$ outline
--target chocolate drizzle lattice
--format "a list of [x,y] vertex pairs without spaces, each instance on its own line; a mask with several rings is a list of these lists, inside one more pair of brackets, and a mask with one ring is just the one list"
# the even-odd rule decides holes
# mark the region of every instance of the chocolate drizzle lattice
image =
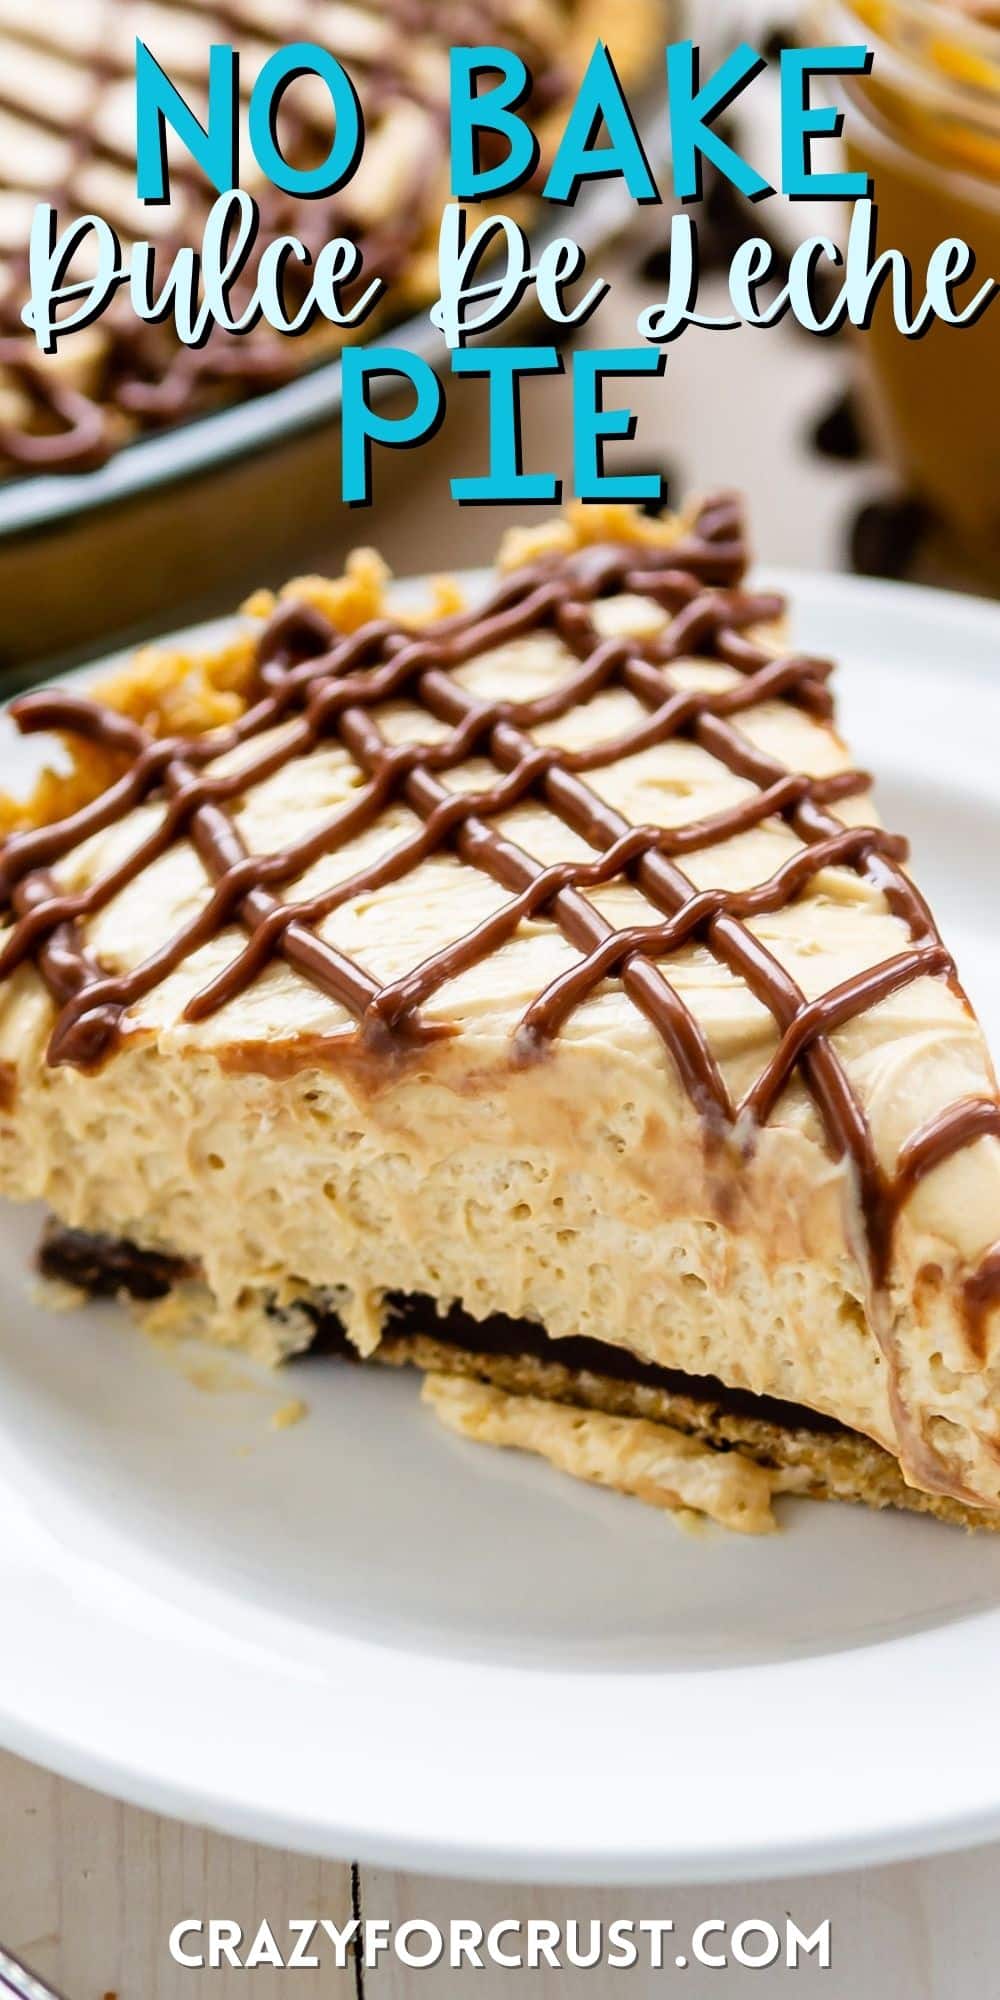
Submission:
[[[928,1170],[984,1133],[1000,1136],[1000,1105],[988,1097],[961,1100],[911,1138],[890,1178],[879,1165],[865,1111],[830,1038],[835,1030],[920,976],[956,977],[924,901],[903,871],[904,842],[874,825],[845,827],[831,808],[870,782],[857,770],[819,778],[786,769],[734,727],[740,715],[778,696],[823,719],[831,715],[827,663],[802,655],[777,656],[751,634],[783,609],[780,598],[744,589],[745,550],[738,503],[724,495],[705,503],[683,538],[666,547],[616,542],[543,557],[500,580],[486,604],[416,630],[384,616],[344,637],[311,605],[286,601],[260,639],[257,695],[235,726],[199,737],[158,739],[118,713],[76,694],[36,692],[13,705],[22,731],[57,729],[121,754],[125,771],[92,803],[61,822],[12,836],[0,853],[0,893],[13,915],[0,955],[0,979],[32,958],[57,1007],[49,1061],[95,1067],[114,1049],[127,1011],[224,926],[239,925],[247,936],[222,973],[187,1003],[186,1018],[195,1022],[238,996],[276,955],[347,1010],[376,1059],[448,1031],[424,1018],[428,1000],[451,979],[499,949],[528,918],[553,923],[579,956],[530,1005],[514,1037],[512,1060],[531,1060],[558,1035],[570,1013],[612,978],[659,1033],[692,1099],[713,1131],[737,1130],[744,1139],[767,1120],[795,1070],[812,1092],[832,1153],[854,1160],[876,1277],[885,1272],[896,1209]],[[387,985],[316,932],[339,905],[408,875],[431,854],[446,850],[499,883],[509,896],[488,918]],[[906,948],[811,1000],[746,921],[786,905],[831,864],[857,870],[909,929]],[[630,824],[588,784],[588,774],[682,734],[756,789],[726,810],[679,827]],[[192,842],[213,889],[204,907],[153,955],[128,973],[108,973],[87,953],[83,926],[127,884],[181,839]],[[775,1049],[742,1101],[735,1101],[703,1032],[669,975],[670,953],[697,939],[771,1011],[779,1034]],[[325,739],[338,741],[358,766],[359,788],[324,824],[277,853],[248,854],[226,806]],[[506,640],[548,629],[577,662],[553,690],[528,701],[482,700],[461,685],[455,670]],[[778,817],[801,843],[770,878],[748,889],[696,889],[683,858]],[[49,870],[81,841],[154,797],[167,809],[129,858],[78,893],[61,893]],[[334,853],[398,802],[409,806],[419,825],[385,854],[307,901],[280,897],[320,857]],[[539,743],[533,733],[613,686],[628,689],[646,713],[627,733],[576,752]],[[593,859],[545,866],[494,823],[529,795],[593,850]],[[596,600],[624,590],[656,601],[668,620],[651,640],[601,636],[593,619]],[[381,705],[404,694],[446,730],[440,741],[390,743],[378,724]],[[617,931],[586,893],[611,881],[630,882],[650,904],[650,922]],[[725,664],[739,676],[720,690],[681,688],[670,664],[694,655]],[[492,762],[495,778],[479,791],[450,790],[443,779],[474,755]],[[263,738],[235,775],[210,768],[221,755]]]

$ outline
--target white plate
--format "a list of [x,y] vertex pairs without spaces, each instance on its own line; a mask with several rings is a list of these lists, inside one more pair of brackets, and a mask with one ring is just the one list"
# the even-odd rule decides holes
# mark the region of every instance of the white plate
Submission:
[[[995,1690],[1000,1644],[1000,1542],[865,1510],[787,1504],[784,1535],[757,1543],[718,1534],[691,1538],[651,1509],[576,1485],[529,1459],[481,1451],[448,1437],[418,1405],[418,1380],[306,1361],[277,1381],[231,1363],[212,1394],[142,1340],[117,1308],[51,1315],[29,1300],[33,1217],[5,1210],[0,1300],[0,1738],[10,1749],[140,1803],[278,1844],[444,1873],[591,1882],[708,1879],[824,1868],[960,1845],[1000,1834],[1000,1727]],[[1000,612],[988,606],[898,587],[803,576],[790,578],[800,643],[842,656],[841,710],[859,758],[877,768],[886,816],[915,836],[916,864],[999,1046]],[[268,1417],[292,1395],[311,1404],[309,1421],[279,1434]],[[13,748],[6,736],[0,766],[9,781]]]

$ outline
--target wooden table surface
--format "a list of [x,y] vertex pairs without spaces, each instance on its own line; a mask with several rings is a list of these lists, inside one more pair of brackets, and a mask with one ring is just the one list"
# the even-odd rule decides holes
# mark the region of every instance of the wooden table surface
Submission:
[[[366,1917],[399,1923],[418,1915],[442,1926],[457,1916],[491,1924],[503,1917],[673,1919],[680,1938],[706,1917],[763,1917],[780,1926],[788,1912],[806,1932],[829,1916],[832,1924],[832,1968],[696,1970],[636,1970],[629,1974],[628,2000],[652,2000],[666,1991],[703,2000],[737,1991],[760,2000],[777,1991],[849,2000],[993,2000],[1000,1992],[1000,1848],[848,1874],[719,1887],[592,1891],[463,1884],[363,1868],[353,1884],[350,1867],[270,1851],[117,1804],[0,1754],[0,1939],[71,2000],[213,2000],[329,1996],[329,2000],[436,2000],[467,1990],[486,2000],[515,1991],[513,1974],[500,1968],[410,1971],[388,1957],[360,1983],[354,1968],[290,1971],[191,1971],[173,1964],[167,1947],[171,1929],[183,1916],[215,1916],[237,1919],[251,1937],[265,1917],[280,1937],[289,1919],[325,1915],[343,1924],[352,1914],[352,1889]],[[615,1990],[614,1976],[545,1968],[527,1976],[539,2000]]]

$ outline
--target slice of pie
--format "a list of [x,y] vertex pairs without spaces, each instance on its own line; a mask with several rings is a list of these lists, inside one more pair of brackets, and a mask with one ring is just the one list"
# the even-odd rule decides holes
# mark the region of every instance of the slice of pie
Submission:
[[[461,0],[320,0],[292,10],[284,0],[122,0],[0,0],[0,476],[86,469],[99,463],[138,430],[160,430],[224,401],[266,392],[343,343],[344,333],[325,324],[304,339],[291,339],[263,325],[245,336],[214,335],[199,349],[182,347],[170,324],[143,324],[123,297],[90,329],[69,336],[54,357],[43,357],[20,319],[28,293],[28,242],[36,203],[55,205],[61,231],[91,212],[112,223],[126,251],[137,240],[150,240],[157,250],[160,290],[181,245],[198,250],[215,191],[170,134],[171,202],[163,208],[141,206],[135,178],[135,45],[142,38],[204,123],[210,46],[225,38],[239,49],[244,115],[250,88],[274,49],[304,34],[341,60],[357,91],[365,122],[364,156],[348,184],[336,196],[295,200],[264,184],[244,135],[240,181],[262,208],[259,247],[291,233],[315,256],[328,239],[345,234],[364,255],[363,289],[377,276],[385,282],[382,321],[400,320],[437,293],[436,247],[441,211],[449,197],[449,48],[456,44],[502,45],[522,55],[533,81],[529,112],[546,157],[598,37],[608,37],[625,81],[643,76],[663,38],[662,0],[618,0],[610,33],[600,0],[481,0],[473,11]],[[281,106],[280,143],[292,166],[311,166],[330,150],[330,96],[324,85],[306,77],[292,82]],[[65,278],[90,276],[86,246]],[[253,287],[256,257],[234,307],[242,310]]]
[[591,508],[508,542],[486,599],[464,607],[448,585],[425,618],[395,612],[377,558],[360,554],[339,582],[308,580],[257,604],[213,656],[147,655],[101,692],[35,692],[14,705],[20,730],[61,732],[71,760],[8,815],[0,882],[8,913],[0,939],[0,1186],[53,1212],[42,1267],[88,1291],[130,1291],[153,1327],[197,1334],[276,1362],[315,1345],[426,1370],[432,1405],[460,1433],[538,1451],[581,1476],[747,1527],[767,1526],[775,1490],[903,1505],[989,1526],[1000,1520],[1000,1103],[987,1049],[936,927],[833,724],[828,663],[788,651],[778,597],[749,588],[739,504],[723,495],[668,521]]

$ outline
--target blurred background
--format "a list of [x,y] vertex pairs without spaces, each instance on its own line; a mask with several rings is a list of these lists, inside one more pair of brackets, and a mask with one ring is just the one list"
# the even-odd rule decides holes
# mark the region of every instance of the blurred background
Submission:
[[[639,417],[634,445],[615,448],[614,468],[663,471],[672,499],[718,485],[738,485],[748,494],[758,556],[768,561],[1000,593],[1000,308],[994,305],[974,329],[935,328],[915,343],[897,333],[885,298],[869,331],[818,339],[790,318],[769,330],[688,328],[669,349],[665,380],[620,385]],[[704,0],[686,11],[706,50],[721,53],[743,38],[772,58],[768,70],[738,99],[720,130],[772,181],[779,175],[777,52],[796,41],[865,42],[877,49],[873,77],[842,102],[851,165],[874,175],[880,246],[898,245],[914,262],[918,300],[929,251],[944,237],[962,234],[978,252],[977,280],[1000,271],[1000,7],[884,0],[809,8],[766,0]],[[701,311],[726,315],[728,262],[740,241],[759,233],[774,243],[777,268],[803,237],[824,231],[844,243],[844,206],[771,198],[752,206],[708,170],[703,205],[696,209],[702,248]],[[421,453],[420,479],[427,510],[418,522],[390,474],[381,481],[380,532],[383,546],[415,568],[429,567],[450,473],[483,468],[483,441],[458,408],[435,447]],[[634,343],[636,316],[666,285],[669,210],[643,209],[605,263],[613,291],[584,337],[600,347]],[[568,399],[535,382],[524,387],[532,466],[554,466],[571,479]],[[460,530],[471,561],[487,559],[496,523],[470,510]],[[817,152],[817,171],[836,164],[828,141]]]
[[[132,633],[168,630],[232,605],[248,588],[309,568],[336,569],[357,541],[376,543],[399,574],[485,563],[510,520],[538,518],[538,509],[457,508],[448,491],[452,477],[486,471],[488,448],[483,383],[449,384],[448,416],[435,442],[404,453],[375,451],[375,505],[354,513],[339,504],[339,443],[329,398],[320,397],[310,423],[269,417],[269,396],[117,452],[115,464],[69,475],[22,477],[0,483],[0,666],[9,685],[54,663],[93,655]],[[850,571],[1000,595],[1000,309],[993,307],[973,330],[935,329],[915,343],[894,331],[885,300],[870,332],[817,339],[789,320],[766,331],[688,329],[670,348],[664,380],[610,385],[607,401],[628,401],[638,414],[635,440],[609,453],[609,469],[662,472],[671,502],[716,486],[738,486],[748,495],[756,552],[763,562]],[[705,68],[743,37],[773,60],[726,115],[725,132],[769,178],[778,176],[777,51],[792,41],[866,41],[876,48],[875,74],[845,101],[851,161],[875,174],[880,245],[896,244],[915,261],[918,290],[931,246],[947,234],[964,235],[979,252],[979,277],[1000,270],[1000,11],[995,0],[788,0],[656,0],[661,30],[644,48],[647,149],[662,182],[667,143],[661,42],[684,31],[702,43]],[[609,279],[612,291],[581,338],[597,347],[634,346],[636,314],[665,290],[670,210],[602,199],[600,218],[587,217],[587,198],[560,226],[593,239],[590,270]],[[823,229],[843,241],[844,212],[773,198],[751,207],[709,172],[698,217],[702,251],[702,310],[725,313],[728,259],[746,235],[766,234],[783,261],[801,237]],[[523,386],[525,467],[555,471],[572,493],[570,385],[541,380]],[[518,338],[552,341],[552,328],[518,328]],[[238,451],[225,442],[233,420],[244,425]]]

